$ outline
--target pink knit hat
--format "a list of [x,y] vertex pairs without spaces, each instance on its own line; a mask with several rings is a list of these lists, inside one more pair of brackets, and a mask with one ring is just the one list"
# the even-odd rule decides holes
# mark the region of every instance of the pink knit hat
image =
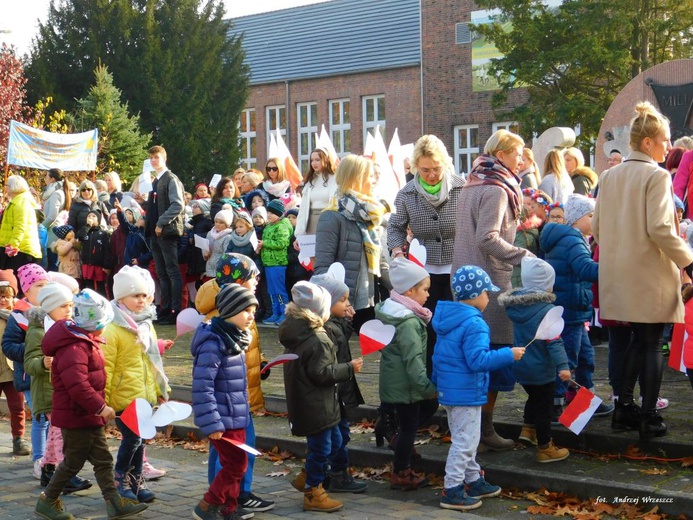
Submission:
[[37,282],[41,280],[51,281],[50,280],[47,273],[39,264],[32,263],[21,266],[17,271],[19,282],[23,293],[25,293]]

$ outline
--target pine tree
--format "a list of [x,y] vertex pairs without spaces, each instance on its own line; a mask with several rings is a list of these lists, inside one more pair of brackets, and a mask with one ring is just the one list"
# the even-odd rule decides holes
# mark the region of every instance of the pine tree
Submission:
[[70,118],[75,131],[86,131],[96,127],[99,132],[99,150],[97,160],[98,172],[117,171],[122,179],[130,181],[141,171],[143,161],[146,157],[151,135],[141,133],[139,126],[139,115],[130,115],[127,102],[121,102],[121,91],[113,84],[113,77],[106,66],[100,65],[95,69],[95,83],[84,98],[77,100],[77,108]]

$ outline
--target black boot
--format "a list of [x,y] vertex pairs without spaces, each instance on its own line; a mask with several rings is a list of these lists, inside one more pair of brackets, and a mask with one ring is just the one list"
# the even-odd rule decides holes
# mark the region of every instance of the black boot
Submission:
[[639,424],[639,432],[640,440],[648,440],[654,437],[660,437],[666,435],[667,431],[667,427],[662,418],[657,412],[647,412],[642,414],[641,412]]
[[374,427],[376,439],[376,445],[381,448],[387,439],[388,445],[391,445],[392,440],[398,431],[398,423],[395,411],[383,410],[381,406],[379,409],[379,414]]
[[55,469],[55,465],[51,464],[44,464],[41,471],[40,487],[46,487],[50,481],[54,473]]
[[640,419],[641,411],[639,407],[631,401],[630,403],[623,403],[618,399],[615,404],[614,414],[613,412],[611,426],[614,431],[638,430],[640,426]]

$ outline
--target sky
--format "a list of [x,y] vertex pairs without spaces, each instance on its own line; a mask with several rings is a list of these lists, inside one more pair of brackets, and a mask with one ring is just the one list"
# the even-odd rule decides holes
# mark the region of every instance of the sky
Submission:
[[[2,16],[0,20],[0,42],[14,45],[20,56],[28,52],[33,37],[38,33],[38,19],[44,22],[47,17],[50,0],[0,0],[0,12]],[[238,0],[224,0],[228,17],[235,17],[321,2],[326,0],[254,0],[250,1]]]

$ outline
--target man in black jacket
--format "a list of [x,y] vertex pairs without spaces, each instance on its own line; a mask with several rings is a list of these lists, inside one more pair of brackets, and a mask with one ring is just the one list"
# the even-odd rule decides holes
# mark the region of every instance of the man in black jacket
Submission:
[[148,150],[151,164],[157,175],[153,183],[152,191],[149,195],[147,212],[145,222],[145,236],[150,237],[152,253],[161,290],[161,307],[158,324],[173,324],[181,309],[182,279],[178,264],[178,240],[183,233],[184,215],[184,189],[180,180],[166,166],[166,150],[160,146],[154,146]]

